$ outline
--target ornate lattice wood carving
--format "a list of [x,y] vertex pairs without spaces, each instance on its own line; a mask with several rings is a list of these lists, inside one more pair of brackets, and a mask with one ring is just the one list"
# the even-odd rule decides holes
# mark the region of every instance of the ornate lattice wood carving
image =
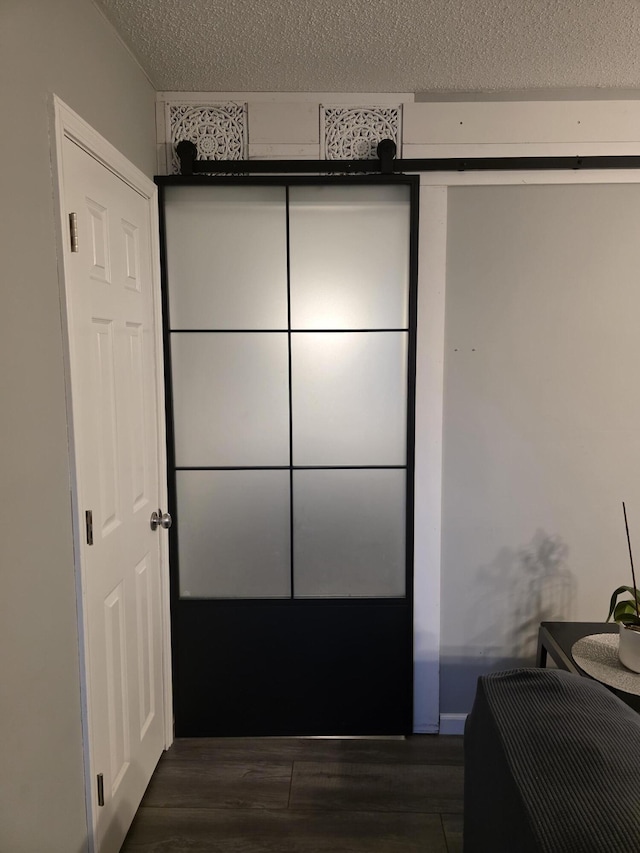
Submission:
[[323,107],[321,109],[321,120],[322,132],[321,139],[323,159],[375,159],[377,144],[383,139],[392,139],[400,150],[400,107]]
[[171,172],[179,175],[180,165],[175,150],[177,143],[186,139],[195,143],[198,153],[198,159],[221,160],[246,160],[247,138],[246,106],[242,104],[227,103],[215,105],[170,105],[169,110],[172,153]]

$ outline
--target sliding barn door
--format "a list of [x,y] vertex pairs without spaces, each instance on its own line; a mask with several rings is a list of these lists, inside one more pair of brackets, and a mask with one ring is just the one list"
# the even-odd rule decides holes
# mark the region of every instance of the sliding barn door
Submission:
[[172,570],[177,735],[398,734],[411,731],[412,683],[412,608],[411,604],[414,298],[412,183],[323,183],[182,185],[174,179],[164,187],[164,260],[166,295],[170,456],[173,474]]

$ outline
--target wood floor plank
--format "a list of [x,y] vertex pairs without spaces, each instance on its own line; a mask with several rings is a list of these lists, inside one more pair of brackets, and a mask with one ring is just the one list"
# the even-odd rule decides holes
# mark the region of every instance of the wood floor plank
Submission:
[[321,762],[295,762],[291,787],[290,808],[329,810],[365,810],[411,812],[437,812],[458,813],[462,811],[463,801],[463,768],[456,766],[385,764],[352,764]]
[[120,853],[215,853],[327,853],[448,853],[439,815],[427,814],[322,812],[193,809],[144,808],[139,811]]
[[121,853],[328,853],[461,853],[461,821],[463,786],[462,737],[417,736],[403,740],[223,739],[180,739],[161,760]]
[[463,816],[460,814],[442,814],[441,816],[446,840],[448,853],[463,853]]
[[315,761],[343,761],[349,763],[367,763],[461,765],[463,761],[463,736],[414,735],[405,739],[395,740],[312,739],[306,738],[199,738],[177,739],[169,750],[163,755],[164,760],[184,759],[195,760],[214,759],[221,762],[284,761],[306,760]]
[[221,763],[214,761],[161,760],[152,778],[143,801],[142,806],[184,808],[287,808],[293,766],[289,763],[255,762],[251,763]]

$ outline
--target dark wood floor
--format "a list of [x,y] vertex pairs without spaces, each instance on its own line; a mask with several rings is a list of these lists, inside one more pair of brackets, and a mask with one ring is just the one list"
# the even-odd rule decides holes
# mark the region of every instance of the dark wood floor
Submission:
[[463,769],[462,738],[425,735],[398,740],[228,739],[179,739],[161,759],[123,847],[122,853],[282,853],[444,853],[460,853],[462,847]]

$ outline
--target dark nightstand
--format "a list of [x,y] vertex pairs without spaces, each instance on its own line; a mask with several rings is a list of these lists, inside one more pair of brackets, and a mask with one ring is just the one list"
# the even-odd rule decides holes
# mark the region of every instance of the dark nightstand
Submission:
[[[590,678],[575,662],[571,653],[572,645],[581,638],[592,634],[611,633],[617,633],[619,629],[617,623],[587,622],[542,622],[539,629],[536,666],[545,668],[548,654],[559,668],[575,674]],[[635,710],[640,712],[640,696],[619,691],[605,685],[624,702]]]

